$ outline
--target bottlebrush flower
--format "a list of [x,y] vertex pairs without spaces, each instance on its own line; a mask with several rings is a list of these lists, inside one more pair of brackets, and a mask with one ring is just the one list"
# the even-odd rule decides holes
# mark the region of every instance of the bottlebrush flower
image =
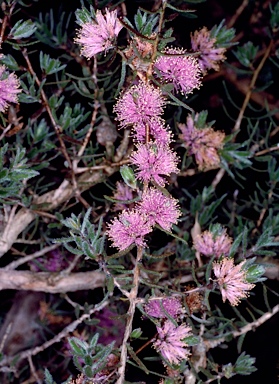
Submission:
[[215,131],[210,127],[206,127],[201,129],[195,128],[195,122],[192,116],[190,114],[187,118],[187,124],[177,124],[182,133],[178,136],[184,141],[184,145],[187,149],[190,155],[194,155],[197,163],[200,169],[218,167],[220,163],[220,158],[217,150],[222,148],[225,137],[224,133],[219,131]]
[[256,285],[251,284],[246,281],[246,271],[241,268],[245,262],[245,260],[234,267],[234,260],[231,258],[224,258],[219,262],[213,262],[213,270],[217,280],[221,293],[223,301],[224,303],[227,299],[234,306],[239,304],[240,300],[248,296],[248,291],[252,289]]
[[147,83],[141,82],[137,85],[133,86],[123,93],[114,107],[114,111],[117,115],[117,119],[120,123],[121,127],[126,127],[126,126],[139,124],[144,126],[151,123],[153,119],[160,116],[163,112],[163,108],[165,104],[165,101],[160,90]]
[[193,35],[191,35],[191,42],[192,48],[194,52],[199,52],[198,63],[204,75],[208,70],[213,69],[217,72],[219,69],[219,63],[225,59],[224,52],[225,54],[226,49],[221,47],[217,48],[215,44],[217,39],[210,36],[210,31],[205,27],[199,31],[195,31]]
[[117,9],[111,12],[106,8],[104,16],[99,9],[96,12],[96,18],[94,21],[83,24],[81,29],[78,33],[78,35],[75,41],[77,44],[81,45],[81,54],[89,59],[95,55],[99,53],[107,50],[114,47],[115,41],[119,33],[122,28],[122,24],[120,22],[117,17]]
[[151,188],[143,193],[141,202],[138,205],[139,211],[146,215],[151,225],[159,224],[164,230],[170,231],[172,225],[177,223],[177,220],[180,215],[180,212],[178,208],[178,201],[172,198],[165,195],[157,189]]
[[9,73],[4,65],[0,65],[0,112],[4,112],[6,108],[7,108],[9,103],[17,103],[18,101],[17,94],[21,92],[19,88],[20,83],[17,77],[14,73]]
[[197,235],[193,243],[194,248],[199,252],[206,256],[210,256],[214,255],[218,258],[223,255],[224,256],[228,256],[232,243],[232,239],[226,234],[226,230],[224,229],[219,232],[219,233],[215,235],[210,231],[204,231],[201,235]]
[[130,200],[131,200],[134,198],[133,194],[133,190],[127,185],[125,183],[117,182],[116,187],[117,185],[117,188],[113,196],[114,199],[118,200],[123,201],[123,203],[119,202],[115,203],[114,208],[115,211],[120,210],[122,210],[128,208],[132,208],[132,204],[126,203],[124,202]]
[[186,95],[192,92],[195,88],[199,88],[201,84],[201,74],[198,62],[194,57],[187,55],[185,50],[176,48],[169,48],[164,52],[164,56],[160,56],[156,61],[154,65],[155,71],[159,72],[159,76],[165,81],[174,85],[175,90],[180,92]]
[[[170,143],[171,139],[171,134],[164,126],[164,122],[161,118],[157,117],[151,117],[149,123],[148,122],[149,132],[149,136],[152,140],[161,145],[167,145]],[[140,123],[135,123],[133,131],[136,141],[139,142],[145,143],[146,141],[146,124]]]
[[176,298],[172,297],[166,297],[161,300],[159,299],[153,300],[149,300],[147,304],[145,305],[144,309],[146,313],[150,316],[158,318],[167,318],[166,312],[169,315],[174,318],[178,316],[178,315],[182,313],[182,306],[180,300]]
[[187,344],[182,340],[187,337],[191,336],[191,328],[185,324],[176,327],[170,320],[167,320],[162,327],[157,327],[158,339],[154,342],[153,346],[163,357],[166,360],[171,364],[179,364],[181,360],[186,360],[190,353],[189,349],[187,348]]
[[131,245],[134,244],[138,246],[145,246],[144,236],[153,230],[148,221],[147,217],[146,217],[139,212],[135,210],[131,210],[129,211],[123,211],[119,216],[119,218],[115,218],[112,223],[108,225],[107,233],[109,237],[112,241],[114,246],[121,251],[127,248]]
[[178,173],[177,164],[177,159],[176,154],[167,147],[155,144],[151,142],[151,143],[144,145],[139,143],[137,151],[132,153],[130,157],[131,163],[137,166],[137,178],[145,182],[154,181],[161,186],[165,186],[165,180],[162,175],[168,176],[172,173]]

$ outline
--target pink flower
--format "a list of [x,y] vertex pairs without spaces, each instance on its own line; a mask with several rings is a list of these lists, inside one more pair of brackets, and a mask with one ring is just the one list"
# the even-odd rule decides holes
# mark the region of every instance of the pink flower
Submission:
[[20,83],[17,77],[14,73],[8,73],[6,68],[4,65],[0,65],[0,112],[4,112],[7,108],[9,103],[17,103],[18,101],[17,94],[21,92],[19,88]]
[[161,186],[164,186],[165,180],[162,175],[168,176],[172,173],[178,173],[177,165],[177,161],[176,154],[167,147],[161,146],[151,142],[151,143],[144,145],[139,143],[137,151],[132,153],[130,157],[131,163],[137,166],[137,178],[144,182],[148,182],[152,180]]
[[152,231],[152,227],[148,222],[147,218],[139,212],[135,210],[129,211],[123,211],[119,216],[119,218],[115,218],[112,223],[108,225],[107,233],[109,237],[113,242],[113,246],[117,248],[121,251],[129,247],[130,245],[134,244],[138,246],[145,246],[144,236]]
[[181,360],[186,360],[190,353],[186,343],[182,340],[187,337],[191,336],[191,328],[185,324],[176,327],[169,319],[164,323],[163,328],[157,327],[158,335],[158,339],[154,342],[153,346],[163,357],[166,360],[171,364],[179,364]]
[[149,300],[147,304],[145,305],[144,309],[146,313],[150,316],[158,318],[167,318],[166,312],[172,317],[174,318],[178,316],[178,315],[182,313],[182,306],[180,300],[176,298],[172,297],[168,297],[166,298],[153,300]]
[[[167,145],[170,143],[171,139],[171,133],[164,126],[164,122],[161,118],[157,117],[151,117],[150,120],[148,124],[149,128],[149,138],[157,143],[161,145]],[[145,143],[146,141],[146,125],[141,122],[140,123],[136,123],[133,130],[135,137],[136,141],[139,142]]]
[[165,101],[160,90],[147,83],[141,82],[137,85],[133,86],[123,93],[114,107],[114,112],[115,112],[122,128],[131,125],[135,125],[146,126],[146,124],[151,124],[154,118],[158,118],[163,112],[163,108],[165,104]]
[[164,230],[170,231],[172,225],[177,223],[177,220],[180,215],[180,212],[178,208],[178,201],[172,198],[165,195],[157,189],[153,188],[149,188],[142,196],[142,201],[138,205],[139,211],[146,215],[151,225],[159,224]]
[[99,9],[96,12],[96,18],[94,21],[85,23],[82,27],[78,34],[77,38],[74,41],[82,46],[81,50],[81,54],[89,59],[96,54],[114,47],[115,40],[119,33],[122,28],[121,24],[117,17],[117,10],[111,12],[107,9],[104,11],[106,12],[104,17]]
[[118,187],[114,193],[113,198],[117,200],[123,201],[123,203],[119,202],[115,203],[114,207],[114,211],[121,210],[132,207],[132,204],[127,203],[125,202],[131,200],[134,198],[133,194],[133,190],[127,185],[123,183],[119,182],[117,182],[116,186]]
[[219,71],[219,62],[225,60],[224,54],[226,49],[221,47],[219,48],[215,47],[216,38],[211,38],[210,33],[205,26],[199,31],[195,31],[193,35],[191,35],[191,42],[192,48],[194,52],[200,52],[198,60],[200,68],[204,74],[210,69],[214,69],[215,71]]
[[199,88],[201,84],[201,74],[199,66],[197,60],[191,56],[187,56],[185,50],[176,48],[169,48],[164,52],[164,56],[160,56],[156,61],[154,65],[155,70],[159,71],[159,76],[165,81],[174,85],[175,90],[180,92],[186,95],[192,92],[195,88]]
[[219,262],[213,262],[213,270],[217,280],[222,295],[223,303],[227,299],[233,306],[238,305],[241,299],[248,296],[248,291],[252,289],[256,285],[251,284],[246,281],[246,271],[241,268],[245,262],[245,260],[234,267],[234,260],[231,258],[224,258]]
[[204,231],[201,235],[197,235],[197,236],[194,240],[193,245],[196,250],[206,256],[211,256],[215,255],[218,258],[223,255],[224,256],[228,256],[232,243],[232,239],[226,234],[226,230],[223,229],[221,232],[216,235],[209,231]]
[[199,128],[199,129],[195,127],[195,122],[198,117],[198,113],[196,116],[195,121],[190,114],[187,118],[187,124],[177,124],[182,133],[179,137],[183,140],[184,144],[188,151],[190,155],[194,155],[197,163],[200,169],[218,167],[220,163],[220,158],[217,150],[222,148],[225,137],[225,133],[218,131],[214,131],[212,127]]

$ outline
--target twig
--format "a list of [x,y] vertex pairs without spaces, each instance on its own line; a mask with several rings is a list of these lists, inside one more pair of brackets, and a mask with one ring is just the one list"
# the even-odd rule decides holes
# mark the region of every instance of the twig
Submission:
[[249,102],[252,92],[253,92],[256,81],[263,66],[269,56],[271,49],[273,45],[273,41],[271,40],[268,47],[267,48],[261,61],[258,66],[254,72],[249,88],[247,93],[240,111],[232,132],[237,132],[240,128],[241,123],[244,115],[244,113]]
[[[106,165],[101,165],[89,167],[80,167],[76,168],[75,173],[78,174],[89,171],[104,170],[108,165],[107,163]],[[115,167],[119,167],[123,165],[129,164],[130,162],[131,161],[127,159],[117,162],[112,163],[108,166]]]
[[204,344],[206,345],[207,349],[208,350],[214,348],[226,340],[226,337],[230,335],[234,337],[235,338],[240,336],[258,327],[268,320],[277,313],[279,312],[279,304],[274,307],[273,307],[271,311],[264,314],[259,318],[256,320],[246,325],[239,330],[233,331],[228,333],[227,335],[220,338],[214,339],[208,340],[210,339],[204,339]]
[[17,268],[17,267],[30,261],[38,257],[42,256],[47,253],[52,251],[58,248],[61,244],[55,244],[47,247],[45,247],[41,250],[34,253],[30,255],[25,256],[20,259],[13,262],[12,262],[3,268],[4,271],[13,270]]
[[[273,45],[273,41],[271,40],[267,49],[266,50],[262,59],[258,66],[254,72],[254,73],[244,100],[240,111],[234,126],[231,132],[235,132],[239,131],[242,120],[244,116],[244,113],[251,97],[256,81],[262,68],[270,53],[271,49]],[[212,183],[213,188],[217,188],[216,187],[219,183],[223,177],[225,173],[225,169],[221,168],[216,175]],[[234,139],[234,141],[236,137],[235,135]]]
[[271,152],[278,150],[279,150],[279,146],[277,144],[275,147],[267,148],[266,149],[255,153],[255,156],[260,156],[265,154]]
[[[70,168],[72,168],[72,163],[67,152],[67,150],[64,142],[61,137],[60,132],[62,131],[61,128],[56,122],[52,113],[51,109],[49,105],[48,99],[43,89],[41,88],[41,96],[50,119],[55,131],[61,147],[61,150]],[[24,48],[22,52],[22,53],[27,64],[28,70],[30,73],[34,78],[39,88],[41,87],[41,81],[40,81],[35,72],[29,59],[26,48]]]
[[12,289],[15,290],[27,290],[54,293],[74,292],[80,290],[84,290],[93,289],[104,286],[105,282],[105,274],[96,271],[72,273],[72,274],[65,276],[56,273],[42,272],[21,271],[7,270],[0,269],[0,290]]
[[64,299],[71,305],[74,307],[72,308],[77,308],[77,306],[80,310],[84,310],[84,306],[80,305],[79,303],[75,302],[72,300],[71,299],[66,293],[65,293],[61,295],[63,298]]
[[33,377],[36,381],[36,384],[41,384],[43,383],[40,378],[39,378],[37,374],[33,363],[32,358],[31,356],[28,356],[28,361],[30,368],[31,373]]
[[77,157],[73,162],[73,171],[75,172],[77,168],[78,163],[84,152],[87,146],[94,128],[94,127],[96,120],[99,107],[100,109],[100,104],[98,100],[97,99],[98,86],[97,79],[97,59],[94,55],[94,62],[93,73],[92,77],[94,81],[95,85],[95,90],[94,94],[95,98],[94,106],[91,120],[88,131],[87,132],[82,144],[78,152]]
[[244,10],[248,5],[249,4],[249,0],[243,0],[242,4],[239,6],[235,13],[227,24],[227,27],[228,29],[233,27],[237,20]]
[[73,332],[79,325],[87,319],[94,313],[101,310],[110,303],[106,300],[99,305],[97,305],[93,308],[87,314],[83,314],[80,318],[76,320],[67,326],[53,338],[47,341],[41,345],[31,349],[22,352],[15,356],[8,356],[3,358],[0,362],[0,368],[11,363],[14,361],[17,361],[17,363],[32,356],[34,356],[48,348],[54,344],[59,342],[69,334]]
[[133,287],[130,292],[129,297],[130,305],[127,313],[128,317],[127,321],[124,335],[121,350],[120,362],[120,366],[118,372],[119,377],[116,384],[123,384],[125,377],[125,371],[127,359],[127,345],[132,329],[132,325],[136,307],[136,303],[138,291],[139,283],[139,277],[140,273],[139,264],[142,259],[143,253],[143,247],[138,247],[137,251],[137,255],[136,264],[134,268]]
[[162,1],[161,6],[162,7],[160,13],[159,23],[154,44],[153,52],[150,60],[150,64],[146,74],[147,79],[152,77],[153,62],[154,63],[156,58],[157,52],[160,36],[162,30],[164,18],[165,11],[167,3],[166,1]]
[[[5,15],[1,24],[0,41],[0,49],[2,49],[2,44],[4,39],[5,31],[6,28],[8,24],[8,21],[12,14],[14,8],[16,4],[16,2],[15,2],[10,6],[9,11],[9,15],[5,14]],[[1,7],[3,12],[7,11],[6,10],[6,6],[8,6],[3,2],[2,1]]]
[[0,136],[0,141],[4,138],[7,132],[12,128],[12,124],[9,124],[3,131],[1,135]]

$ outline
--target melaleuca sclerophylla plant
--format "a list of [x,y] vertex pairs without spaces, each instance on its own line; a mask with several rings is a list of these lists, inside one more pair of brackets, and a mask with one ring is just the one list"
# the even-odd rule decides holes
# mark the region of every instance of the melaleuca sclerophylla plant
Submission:
[[[216,188],[225,174],[243,188],[243,171],[253,167],[252,157],[267,140],[260,137],[258,125],[247,124],[255,139],[237,140],[248,99],[244,102],[235,123],[223,130],[214,127],[219,123],[207,120],[211,113],[204,109],[194,110],[191,105],[201,88],[207,86],[206,77],[220,72],[231,49],[241,65],[253,71],[258,49],[250,42],[238,47],[234,30],[223,21],[211,28],[203,26],[189,34],[188,44],[177,40],[170,22],[173,16],[191,17],[194,8],[186,2],[161,0],[151,11],[139,9],[134,16],[128,15],[124,0],[114,5],[106,2],[97,8],[89,1],[74,12],[78,30],[71,32],[71,39],[61,32],[70,22],[63,19],[54,22],[52,13],[46,17],[40,13],[35,23],[30,19],[18,21],[12,26],[14,8],[26,6],[20,1],[7,1],[3,6],[2,43],[10,43],[18,51],[14,58],[11,53],[1,55],[0,104],[2,123],[1,171],[0,175],[3,210],[2,255],[8,251],[22,231],[30,242],[39,230],[28,226],[37,217],[45,231],[43,247],[33,258],[25,259],[32,274],[42,271],[57,274],[57,282],[71,274],[72,279],[61,292],[73,291],[87,288],[74,280],[93,272],[91,289],[103,287],[102,298],[97,302],[78,304],[67,297],[66,301],[75,308],[76,319],[56,336],[56,341],[67,340],[61,353],[71,357],[80,374],[74,378],[69,377],[66,383],[126,383],[132,365],[161,383],[207,383],[238,375],[247,375],[255,371],[255,359],[241,350],[243,335],[279,311],[268,306],[259,319],[259,311],[251,305],[252,320],[246,321],[242,314],[243,306],[254,294],[256,283],[264,287],[265,257],[273,258],[279,226],[278,207],[273,208],[271,202],[276,193],[279,171],[270,150],[265,152],[269,178],[266,193],[259,186],[259,192],[267,207],[262,207],[258,194],[253,201],[260,214],[256,221],[242,216],[241,201],[229,201],[226,194],[218,195]],[[102,331],[93,333],[94,318],[102,309],[116,307],[115,318],[121,318],[124,324],[109,342],[102,341]],[[214,361],[209,351],[221,344],[229,343],[230,338],[239,338],[237,359],[222,365]],[[42,49],[37,56],[37,64],[32,62],[32,46],[36,41],[55,50],[55,57]],[[269,38],[276,32],[279,12],[276,5],[270,12]],[[195,175],[204,176],[198,191],[181,181]],[[23,122],[19,116],[25,102],[39,107],[29,116],[23,113]],[[59,158],[63,172],[52,179],[46,172],[53,169]],[[147,349],[151,359],[162,362],[155,369],[141,357]],[[95,197],[94,186],[104,184],[111,191],[100,195]],[[51,366],[45,365],[45,382],[54,383]],[[71,95],[78,95],[89,102],[71,104]],[[13,219],[25,218],[15,230],[9,229]],[[11,361],[5,356],[2,365],[8,367]],[[51,247],[46,261],[43,248]],[[30,349],[30,355],[20,355],[21,360],[36,354]],[[235,322],[229,316],[230,310],[236,316]],[[148,323],[153,335],[145,332]],[[208,183],[207,174],[213,174],[212,181]],[[40,352],[49,347],[42,344]],[[72,73],[70,62],[75,61]],[[60,382],[65,379],[61,372]],[[222,218],[222,225],[216,218]]]

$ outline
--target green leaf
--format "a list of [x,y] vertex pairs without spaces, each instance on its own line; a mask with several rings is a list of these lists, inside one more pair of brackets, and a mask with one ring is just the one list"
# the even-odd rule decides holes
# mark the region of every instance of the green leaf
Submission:
[[272,28],[272,29],[276,31],[276,30],[279,26],[279,3],[277,2],[273,10],[270,6],[271,10],[271,13],[270,24]]
[[42,50],[39,57],[41,70],[43,71],[48,75],[56,73],[64,69],[67,66],[64,64],[62,65],[60,61],[56,59],[51,59],[49,55],[47,54],[43,54]]
[[266,280],[266,278],[262,278],[262,276],[265,272],[265,270],[264,266],[257,264],[253,264],[247,268],[245,264],[244,266],[247,272],[246,277],[247,282],[252,283],[256,283],[260,281]]
[[15,39],[18,39],[30,37],[36,30],[37,28],[35,24],[32,20],[28,20],[24,21],[23,20],[19,20],[13,27],[10,32],[8,37]]
[[[168,3],[167,2],[166,7],[168,7],[168,8],[180,13],[191,13],[196,12],[196,10],[192,10],[186,9],[187,10],[177,8]],[[205,0],[200,0],[202,1],[198,1],[200,2],[207,1]]]
[[92,378],[94,375],[92,371],[91,365],[88,365],[84,367],[83,370],[84,374],[89,378]]
[[46,384],[56,384],[56,382],[54,381],[52,376],[47,368],[45,368],[44,373],[44,379]]
[[76,21],[80,26],[84,25],[86,23],[92,23],[92,19],[96,18],[95,17],[95,12],[93,7],[91,5],[90,7],[90,12],[84,7],[81,8],[83,9],[78,9],[75,11]]
[[87,343],[82,341],[76,337],[72,337],[68,339],[68,341],[73,352],[76,356],[82,357],[84,358],[86,354],[87,347]]
[[224,25],[226,20],[222,20],[220,24],[215,26],[211,29],[210,34],[211,38],[212,38],[216,39],[216,43],[215,43],[217,47],[222,47],[227,48],[238,43],[233,43],[232,41],[235,36],[235,29],[233,28],[227,29]]
[[187,343],[188,346],[192,346],[196,345],[200,343],[200,338],[197,336],[191,335],[193,336],[189,336],[182,340],[186,343]]
[[255,358],[248,355],[247,356],[245,352],[243,352],[238,358],[235,364],[234,371],[236,373],[242,375],[249,375],[257,370],[257,369],[254,365],[256,360]]
[[20,69],[16,61],[12,56],[8,54],[8,55],[3,56],[3,58],[1,60],[2,63],[9,69],[13,71],[18,71]]
[[132,168],[126,165],[124,165],[120,167],[120,173],[125,183],[126,184],[132,188],[132,189],[136,189],[137,185],[136,178],[132,169]]
[[114,291],[114,281],[111,275],[108,275],[106,278],[106,284],[108,292],[111,293]]
[[137,328],[133,330],[130,335],[130,338],[135,339],[139,338],[142,334],[142,332],[141,328]]
[[229,257],[233,257],[238,250],[239,247],[241,243],[242,242],[244,246],[243,248],[243,252],[247,251],[246,250],[247,242],[248,231],[247,227],[244,227],[241,232],[234,241],[232,245],[229,253]]

